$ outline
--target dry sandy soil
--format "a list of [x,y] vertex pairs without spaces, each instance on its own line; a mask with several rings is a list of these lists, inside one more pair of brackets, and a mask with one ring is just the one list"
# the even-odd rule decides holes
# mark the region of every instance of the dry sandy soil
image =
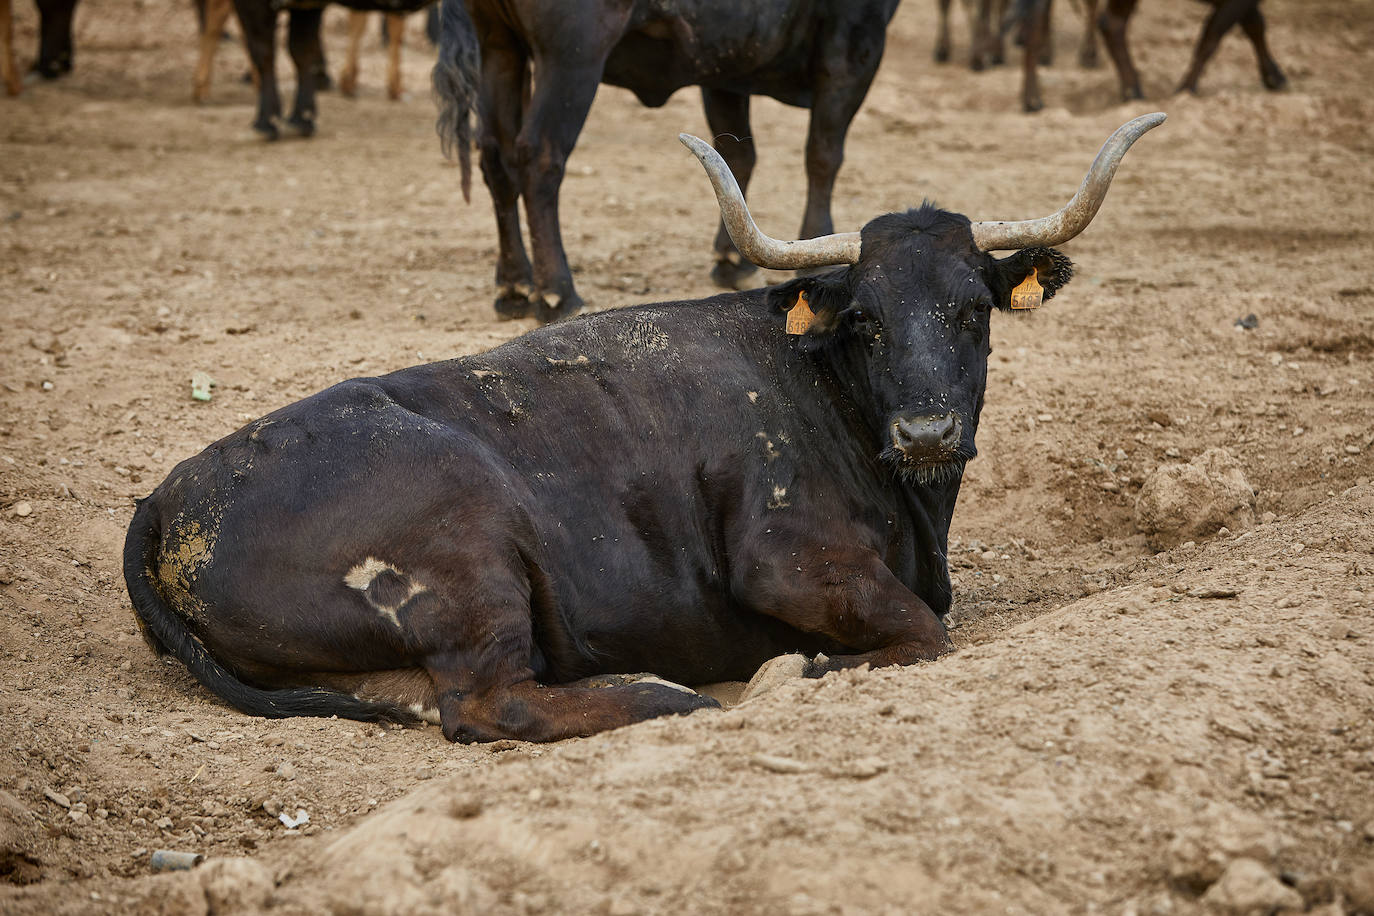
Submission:
[[[908,0],[896,17],[881,74],[853,128],[834,206],[841,229],[927,197],[977,218],[1024,218],[1059,206],[1108,132],[1130,116],[1161,107],[1171,119],[1132,150],[1095,225],[1069,246],[1079,278],[1033,317],[997,320],[984,426],[952,532],[957,653],[935,664],[795,681],[744,705],[554,745],[448,746],[435,728],[403,729],[333,720],[262,721],[233,712],[141,643],[121,580],[119,554],[132,507],[180,460],[248,420],[341,379],[483,350],[528,328],[492,321],[494,230],[484,191],[467,207],[431,133],[427,48],[414,39],[405,65],[412,98],[386,102],[381,51],[369,43],[359,101],[323,96],[318,137],[266,145],[249,136],[252,99],[237,46],[222,48],[210,105],[189,104],[195,18],[186,6],[149,0],[107,0],[78,9],[76,73],[0,103],[0,912],[646,913],[1101,912],[1148,914],[1309,909],[1331,914],[1374,909],[1374,228],[1374,5],[1367,0],[1269,0],[1271,42],[1294,87],[1278,95],[1261,90],[1248,44],[1228,37],[1195,98],[1167,94],[1184,69],[1204,9],[1182,0],[1145,3],[1132,31],[1150,102],[1118,105],[1112,72],[1069,66],[1078,28],[1066,3],[1057,24],[1062,63],[1044,72],[1047,111],[1023,117],[1012,67],[980,74],[931,62],[934,3]],[[652,112],[604,88],[572,159],[563,197],[566,238],[581,290],[593,308],[712,292],[706,277],[716,209],[702,172],[674,135],[706,129],[693,91]],[[1228,448],[1256,493],[1255,523],[1156,552],[1134,526],[1135,497],[1152,470]],[[761,157],[751,198],[764,229],[783,236],[801,219],[803,112],[756,101]],[[200,851],[210,860],[197,871],[151,876],[151,851]],[[19,47],[32,48],[35,12],[18,0]],[[190,399],[194,372],[218,381],[210,403]],[[290,830],[273,815],[302,809],[310,824]],[[341,14],[329,37],[341,62]]]

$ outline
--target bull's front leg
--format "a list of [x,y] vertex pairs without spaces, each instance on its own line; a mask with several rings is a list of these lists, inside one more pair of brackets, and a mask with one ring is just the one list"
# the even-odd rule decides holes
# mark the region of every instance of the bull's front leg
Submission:
[[903,585],[873,549],[832,544],[785,544],[739,565],[742,578],[735,588],[756,611],[778,619],[805,633],[824,635],[852,651],[839,653],[825,661],[823,671],[867,664],[875,667],[910,664],[936,658],[953,650],[944,623],[923,600]]

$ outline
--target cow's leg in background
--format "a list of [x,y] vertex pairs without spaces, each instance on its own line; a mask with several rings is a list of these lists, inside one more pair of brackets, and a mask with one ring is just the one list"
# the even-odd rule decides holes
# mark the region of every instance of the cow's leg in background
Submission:
[[193,78],[193,102],[202,103],[207,100],[212,77],[214,59],[219,45],[222,39],[224,27],[232,10],[232,0],[209,0],[199,7],[201,27],[199,49],[199,57]]
[[951,47],[951,39],[949,19],[949,13],[952,0],[937,0],[938,18],[937,35],[933,55],[936,62],[942,63],[948,61]]
[[320,31],[323,7],[290,9],[288,20],[288,47],[296,71],[297,89],[292,111],[287,121],[288,126],[300,135],[306,137],[312,136],[315,130],[316,106],[316,77],[322,66]]
[[275,71],[275,42],[276,12],[269,0],[232,0],[243,32],[243,39],[253,68],[258,90],[258,102],[253,129],[268,140],[278,140],[279,132],[276,122],[281,118],[281,105]]
[[498,254],[495,277],[497,288],[495,308],[499,319],[527,318],[532,308],[533,279],[531,267],[522,239],[518,208],[520,189],[519,169],[515,154],[516,142],[528,88],[528,60],[512,39],[509,43],[489,41],[482,54],[482,73],[478,104],[480,165],[493,202],[498,234]]
[[[750,99],[748,94],[716,89],[702,88],[703,106],[715,147],[729,167],[743,194],[747,189],[756,160],[756,152],[749,121]],[[739,253],[722,221],[718,228],[714,244],[716,261],[710,276],[717,285],[727,289],[738,289],[744,279],[756,273],[757,268]]]
[[1098,24],[1108,51],[1112,58],[1118,74],[1123,100],[1143,99],[1139,76],[1130,56],[1126,35],[1130,18],[1135,9],[1137,0],[1106,0],[1106,6],[1098,20]]
[[1258,0],[1223,0],[1214,4],[1215,8],[1204,25],[1187,72],[1176,91],[1197,93],[1199,80],[1206,65],[1215,52],[1225,34],[1235,26],[1246,12],[1257,7]]
[[882,55],[882,23],[875,28],[878,40],[862,41],[847,35],[832,35],[824,39],[814,75],[812,106],[805,152],[805,160],[808,183],[806,207],[799,237],[805,239],[833,233],[831,201],[835,180],[843,161],[843,148],[848,129],[868,90]]
[[401,58],[406,18],[404,13],[388,13],[385,17],[388,34],[388,52],[387,91],[389,99],[400,100],[402,93]]
[[1264,18],[1257,5],[1241,18],[1240,24],[1253,46],[1257,57],[1262,83],[1268,89],[1276,91],[1284,89],[1289,82],[1270,52],[1266,40]]
[[19,95],[22,85],[13,51],[12,34],[12,17],[11,0],[0,0],[0,75],[3,79],[8,96]]
[[366,29],[368,13],[356,10],[349,11],[347,52],[346,61],[339,80],[339,92],[349,98],[356,96],[359,67],[360,44]]
[[[540,323],[549,323],[574,316],[582,310],[583,302],[575,290],[560,233],[559,196],[567,159],[584,124],[600,82],[605,54],[578,54],[570,61],[536,57],[533,62],[533,93],[515,146],[533,258],[534,290],[532,296]],[[571,40],[568,47],[576,47],[579,43]]]
[[72,24],[76,0],[36,0],[40,19],[39,53],[31,69],[45,79],[55,79],[71,71],[73,63]]
[[1087,69],[1096,69],[1100,64],[1097,39],[1097,14],[1098,0],[1083,0],[1083,22],[1084,28],[1078,51],[1078,62],[1081,67]]
[[1023,40],[1023,83],[1022,92],[1023,110],[1028,113],[1038,111],[1044,107],[1038,79],[1038,66],[1042,62],[1044,45],[1048,42],[1050,5],[1049,0],[1037,0],[1020,26]]

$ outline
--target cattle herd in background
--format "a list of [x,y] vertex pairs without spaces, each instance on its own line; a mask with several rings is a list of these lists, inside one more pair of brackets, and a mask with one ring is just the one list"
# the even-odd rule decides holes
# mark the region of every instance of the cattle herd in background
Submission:
[[[648,0],[441,0],[438,59],[433,76],[440,114],[437,127],[444,150],[459,156],[464,197],[469,197],[473,118],[482,172],[492,198],[498,230],[495,309],[500,318],[532,317],[545,324],[578,314],[582,309],[562,243],[558,203],[564,168],[601,82],[628,88],[646,105],[659,106],[682,87],[700,86],[710,133],[743,188],[748,186],[756,157],[749,116],[751,95],[764,95],[811,111],[805,152],[807,191],[800,238],[831,233],[830,201],[849,125],[863,100],[884,52],[885,32],[900,0],[759,0],[722,15],[718,4],[686,0],[668,6]],[[200,58],[193,78],[193,97],[200,102],[208,95],[212,63],[232,1],[259,92],[253,129],[272,140],[285,128],[305,137],[315,132],[316,91],[329,86],[320,32],[324,6],[320,0],[197,0],[201,23]],[[1051,0],[962,0],[971,25],[969,64],[976,70],[1004,59],[1004,42],[1013,32],[1024,49],[1023,107],[1029,112],[1043,107],[1036,67],[1049,61]],[[1201,74],[1224,34],[1238,24],[1254,45],[1264,86],[1280,90],[1287,81],[1268,49],[1258,0],[1203,0],[1212,7],[1179,90],[1196,91]],[[1096,65],[1098,31],[1118,71],[1123,98],[1144,97],[1126,42],[1126,29],[1137,0],[1075,0],[1085,25],[1078,58],[1086,66]],[[351,95],[356,90],[358,46],[367,10],[387,13],[390,30],[388,94],[400,95],[399,56],[404,14],[429,6],[432,0],[338,0],[353,11],[341,91]],[[72,16],[77,0],[35,0],[40,13],[39,52],[31,72],[49,80],[72,70]],[[716,232],[713,280],[726,289],[744,285],[756,268],[735,247],[722,221]],[[287,46],[297,75],[294,102],[285,121],[275,74],[276,17],[283,8],[288,15]],[[0,0],[0,62],[8,92],[18,94],[22,82],[12,52],[11,0]],[[950,0],[939,0],[935,57],[946,61],[950,53]],[[527,250],[517,209],[523,198],[529,237]]]

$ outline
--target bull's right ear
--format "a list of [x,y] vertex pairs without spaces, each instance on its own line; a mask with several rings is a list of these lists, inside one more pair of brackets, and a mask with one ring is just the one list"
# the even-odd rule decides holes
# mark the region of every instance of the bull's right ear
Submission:
[[818,345],[831,336],[841,325],[840,314],[849,304],[852,298],[848,285],[844,280],[844,271],[836,271],[826,275],[801,277],[771,287],[768,292],[768,301],[771,311],[787,314],[786,332],[802,337],[805,344]]
[[1056,249],[1040,247],[1032,247],[994,262],[989,284],[998,308],[1004,310],[1012,308],[1012,291],[1030,277],[1034,277],[1043,290],[1043,300],[1050,300],[1060,288],[1069,282],[1073,275],[1073,265],[1069,258]]

